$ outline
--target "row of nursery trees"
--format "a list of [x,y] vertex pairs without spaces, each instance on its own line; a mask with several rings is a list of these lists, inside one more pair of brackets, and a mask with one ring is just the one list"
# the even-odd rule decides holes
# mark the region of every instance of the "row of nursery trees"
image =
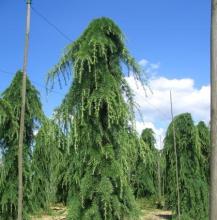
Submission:
[[[169,126],[165,137],[163,150],[156,150],[154,134],[151,129],[145,129],[139,138],[134,128],[134,105],[132,92],[125,79],[122,67],[124,63],[136,79],[142,81],[143,77],[139,66],[131,56],[125,46],[123,34],[112,20],[105,18],[93,20],[80,38],[68,46],[63,56],[55,67],[48,73],[48,83],[52,88],[56,77],[61,84],[72,72],[72,84],[61,105],[56,109],[52,119],[47,119],[43,112],[38,92],[27,78],[27,86],[23,164],[24,170],[24,220],[29,219],[32,214],[48,209],[53,203],[65,203],[68,208],[68,220],[106,220],[139,219],[140,212],[137,206],[136,198],[154,198],[157,203],[161,205],[164,197],[165,203],[164,207],[173,210],[176,217],[177,210],[176,171],[172,127],[172,123],[175,123],[177,144],[179,187],[182,220],[193,219],[203,220],[208,218],[209,152],[209,128],[201,121],[196,127],[189,113],[178,115]],[[22,72],[17,72],[11,84],[0,96],[0,145],[1,153],[0,176],[0,220],[13,220],[17,219],[18,181],[18,138],[21,103],[21,88]]]

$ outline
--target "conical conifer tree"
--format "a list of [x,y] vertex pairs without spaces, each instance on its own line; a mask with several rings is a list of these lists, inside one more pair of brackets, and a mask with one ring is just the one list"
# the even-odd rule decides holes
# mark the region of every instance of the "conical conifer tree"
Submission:
[[129,70],[139,79],[140,75],[140,69],[134,60],[129,54],[124,44],[123,34],[114,22],[107,18],[100,18],[91,22],[80,38],[68,46],[63,56],[59,62],[49,74],[48,80],[52,82],[54,78],[62,75],[64,77],[68,67],[72,67],[73,77],[72,85],[59,110],[62,114],[61,118],[68,121],[73,117],[73,121],[70,133],[71,137],[70,158],[71,158],[70,165],[67,172],[70,177],[69,211],[68,220],[114,220],[135,217],[136,206],[132,190],[130,184],[130,165],[129,160],[132,147],[130,143],[130,137],[131,129],[129,125],[133,118],[133,99],[131,91],[124,77],[121,64],[126,64]]
[[[177,151],[178,167],[179,185],[180,199],[180,203],[181,219],[186,220],[194,219],[203,220],[208,219],[208,188],[206,180],[203,173],[201,170],[199,159],[200,157],[199,149],[197,139],[197,133],[191,115],[188,113],[184,113],[179,115],[175,117],[173,122],[175,127],[176,141]],[[177,211],[177,202],[176,179],[176,172],[174,148],[173,136],[172,121],[168,128],[165,139],[164,151],[166,162],[166,172],[165,188],[167,199],[167,205],[175,211]]]
[[[12,220],[17,219],[18,181],[18,142],[19,126],[21,106],[21,98],[22,72],[17,72],[10,86],[2,93],[1,98],[1,104],[5,110],[7,107],[7,114],[2,114],[2,111],[0,111],[0,135],[2,158],[2,165],[0,168],[0,219],[5,220]],[[27,87],[25,120],[24,143],[23,157],[24,177],[24,219],[26,219],[26,215],[29,210],[31,206],[30,201],[30,192],[31,188],[30,183],[30,177],[31,149],[33,142],[34,130],[37,129],[38,122],[42,119],[43,115],[41,108],[41,105],[38,93],[27,77]]]

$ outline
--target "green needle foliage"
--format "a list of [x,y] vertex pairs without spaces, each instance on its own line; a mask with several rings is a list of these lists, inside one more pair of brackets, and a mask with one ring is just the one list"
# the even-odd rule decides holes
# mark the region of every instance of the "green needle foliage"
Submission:
[[198,136],[198,140],[200,148],[201,160],[201,166],[204,172],[208,183],[210,183],[210,155],[211,151],[210,138],[210,131],[209,129],[203,121],[200,121],[197,126]]
[[159,162],[160,175],[160,179],[161,185],[160,183],[161,189],[161,195],[159,195],[160,199],[159,203],[158,205],[162,207],[162,206],[166,205],[164,204],[165,202],[165,179],[166,173],[165,175],[166,169],[166,163],[165,158],[164,149],[162,149],[158,151],[158,155],[157,159]]
[[72,85],[59,110],[59,114],[62,121],[66,124],[72,120],[69,133],[70,137],[70,165],[67,171],[68,179],[70,180],[69,207],[68,220],[115,220],[127,218],[130,219],[134,218],[138,219],[135,213],[137,209],[136,208],[134,196],[130,184],[130,155],[132,151],[131,138],[132,127],[128,123],[134,119],[133,110],[133,96],[125,78],[121,67],[124,63],[137,79],[140,79],[140,71],[139,67],[135,61],[129,54],[124,44],[123,34],[113,21],[107,18],[101,18],[92,21],[79,39],[69,45],[60,61],[48,75],[48,80],[52,85],[55,77],[62,76],[65,80],[67,69],[72,67],[73,77]]
[[[18,182],[18,140],[21,105],[21,94],[22,76],[22,72],[17,72],[10,86],[2,93],[0,103],[1,107],[0,114],[0,145],[2,156],[2,165],[0,168],[0,219],[5,220],[13,220],[17,218]],[[26,219],[26,215],[30,208],[30,191],[31,187],[30,178],[31,149],[33,142],[33,133],[42,117],[43,117],[39,95],[37,91],[31,84],[27,77],[27,84],[25,121],[24,142],[23,154],[24,182],[24,219]]]
[[[66,132],[65,133],[63,128],[61,131],[61,127],[57,127],[56,132],[56,137],[54,140],[58,141],[58,145],[56,144],[58,146],[57,151],[57,159],[55,163],[54,164],[54,169],[55,173],[54,177],[56,178],[55,183],[55,198],[56,202],[61,203],[65,205],[67,204],[68,195],[69,191],[70,173],[70,169],[68,169],[70,166],[71,156],[69,152],[69,147],[71,140],[71,135]],[[55,122],[55,126],[57,126],[56,123],[58,122]],[[56,139],[58,136],[58,140]],[[57,123],[61,124],[60,122]]]
[[58,171],[57,173],[58,168],[62,163],[62,146],[65,142],[65,137],[61,131],[55,123],[51,120],[45,119],[43,123],[36,136],[32,160],[32,191],[31,193],[33,206],[32,211],[37,212],[41,210],[48,210],[50,205],[55,202],[55,196],[57,184],[58,176]]
[[[191,115],[189,113],[185,113],[179,115],[175,117],[173,122],[175,127],[178,165],[179,186],[180,198],[181,219],[186,220],[194,219],[203,220],[208,219],[208,188],[206,180],[204,174],[201,170],[199,159],[201,155],[200,154],[198,144],[197,132],[192,119]],[[168,128],[166,135],[165,141],[164,152],[166,160],[166,172],[165,188],[167,199],[167,204],[175,211],[177,211],[177,202],[176,179],[176,174],[173,136],[172,121]]]
[[141,139],[146,143],[151,151],[155,152],[156,150],[155,146],[156,142],[154,135],[154,131],[151,128],[147,128],[143,130],[141,135]]
[[157,151],[155,147],[155,143],[156,141],[155,139],[153,130],[149,128],[145,128],[147,129],[144,129],[141,135],[141,139],[139,143],[137,145],[138,152],[137,153],[136,163],[134,177],[134,182],[133,184],[136,197],[148,197],[152,196],[156,194],[157,180]]

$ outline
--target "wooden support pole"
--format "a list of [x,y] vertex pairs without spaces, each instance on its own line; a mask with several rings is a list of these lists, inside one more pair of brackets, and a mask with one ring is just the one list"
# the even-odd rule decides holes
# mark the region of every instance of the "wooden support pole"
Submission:
[[211,11],[211,64],[211,117],[211,162],[210,166],[211,174],[210,196],[209,218],[211,220],[216,220],[217,218],[217,0],[212,0]]
[[21,107],[20,124],[19,138],[18,153],[18,220],[22,220],[23,218],[23,150],[24,130],[25,113],[26,93],[26,74],[28,58],[29,39],[30,25],[30,9],[31,1],[27,0],[27,6],[26,25],[25,44],[24,55],[23,72],[22,89],[21,93],[22,99]]

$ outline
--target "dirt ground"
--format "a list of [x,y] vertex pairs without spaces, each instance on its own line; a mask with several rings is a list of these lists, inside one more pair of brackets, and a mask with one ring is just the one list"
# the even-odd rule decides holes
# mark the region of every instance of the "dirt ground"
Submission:
[[171,211],[160,210],[156,209],[157,210],[148,210],[150,211],[144,210],[143,212],[144,216],[140,219],[143,220],[163,220],[164,218],[164,220],[168,219],[166,220],[172,219],[172,217],[171,219],[172,215]]
[[[31,218],[31,220],[66,220],[66,216],[67,212],[65,207],[61,206],[56,206],[51,208],[51,213],[49,214],[36,216]],[[149,210],[143,210],[143,215],[140,220],[162,220],[171,219],[171,215],[172,215],[171,211],[167,211],[155,209],[151,209]]]
[[66,218],[67,212],[66,207],[60,205],[58,206],[51,207],[50,213],[48,214],[43,214],[36,216],[32,217],[31,220],[66,220]]

